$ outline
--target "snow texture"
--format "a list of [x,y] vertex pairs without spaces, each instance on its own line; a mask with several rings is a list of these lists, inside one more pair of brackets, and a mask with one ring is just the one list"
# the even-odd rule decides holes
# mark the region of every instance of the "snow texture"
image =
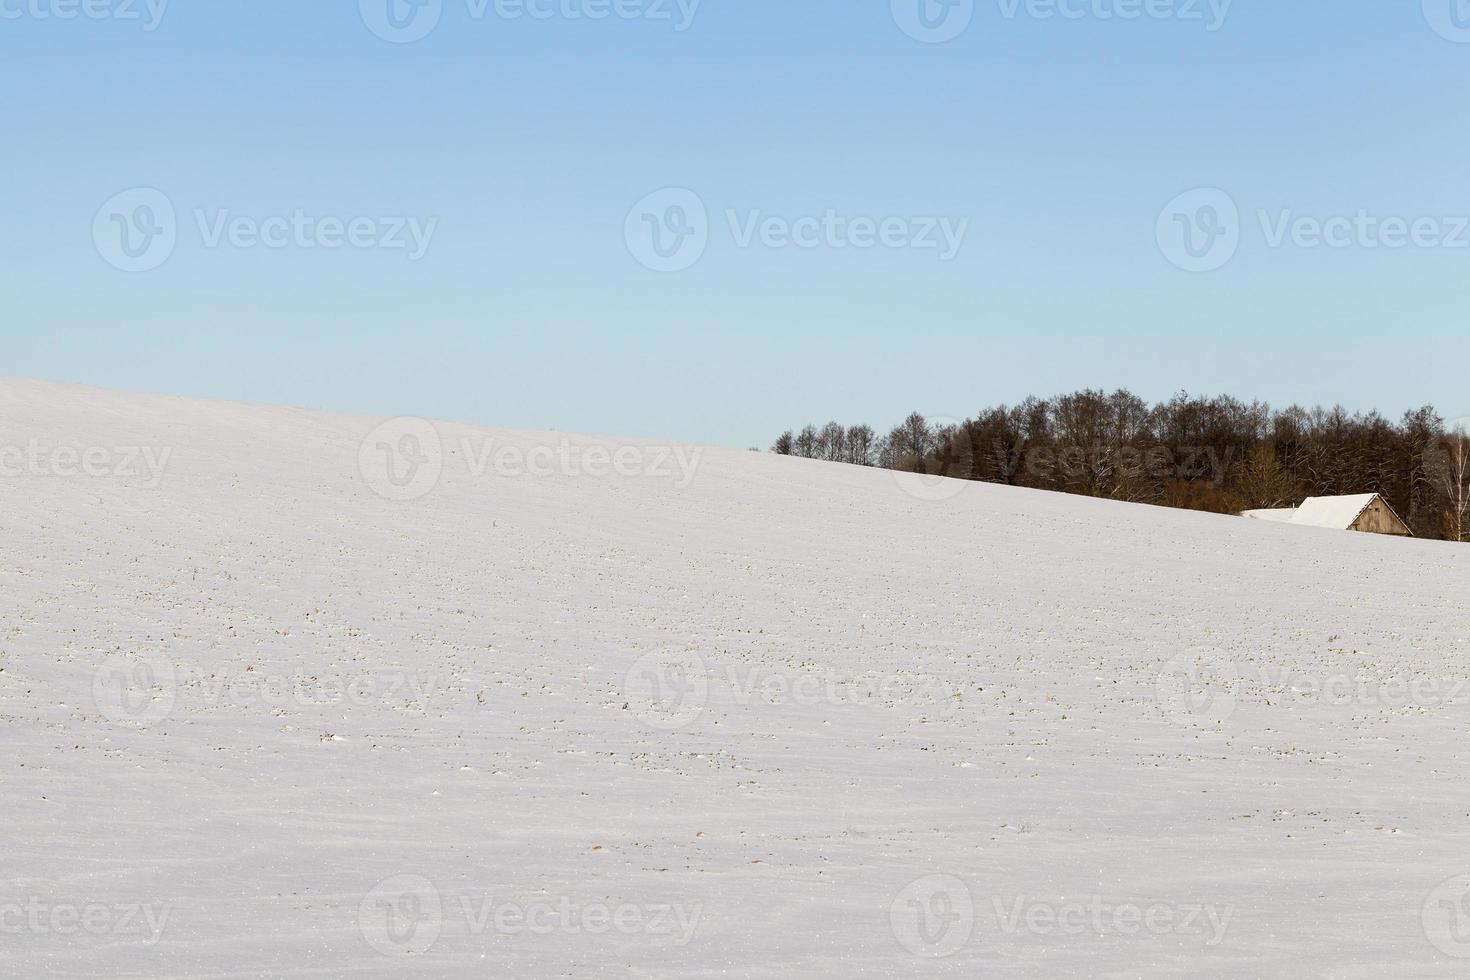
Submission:
[[[986,485],[902,480],[887,472],[734,451],[407,422],[0,381],[0,815],[0,977],[894,978],[1458,978],[1470,968],[1469,550],[1445,543],[1351,534]],[[437,438],[443,467],[432,479],[375,469],[380,450],[432,463]]]
[[1272,509],[1257,509],[1244,511],[1240,516],[1248,518],[1283,523],[1291,523],[1297,508],[1274,508]]
[[1293,513],[1290,523],[1295,525],[1346,530],[1357,520],[1376,497],[1374,493],[1353,495],[1309,498]]

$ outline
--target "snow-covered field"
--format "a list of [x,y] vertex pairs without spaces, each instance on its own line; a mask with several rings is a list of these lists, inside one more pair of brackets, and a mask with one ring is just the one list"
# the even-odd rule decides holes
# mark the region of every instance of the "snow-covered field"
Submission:
[[321,414],[3,380],[0,402],[0,975],[7,977],[1016,977],[1406,978],[1470,976],[1470,549],[976,485],[904,485],[893,474],[758,454]]

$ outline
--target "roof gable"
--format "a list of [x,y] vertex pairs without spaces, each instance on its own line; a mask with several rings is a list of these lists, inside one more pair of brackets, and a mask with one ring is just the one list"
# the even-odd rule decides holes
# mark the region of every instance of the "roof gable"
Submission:
[[1295,512],[1288,523],[1298,525],[1345,530],[1350,528],[1379,495],[1374,493],[1344,496],[1308,498]]

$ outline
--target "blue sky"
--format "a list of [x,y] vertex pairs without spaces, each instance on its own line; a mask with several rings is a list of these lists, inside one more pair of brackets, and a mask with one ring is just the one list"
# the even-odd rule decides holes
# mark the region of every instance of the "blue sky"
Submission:
[[[0,120],[7,135],[1,373],[218,398],[747,446],[809,419],[890,425],[912,410],[958,418],[993,404],[1083,387],[1128,387],[1151,399],[1187,390],[1398,412],[1428,400],[1450,416],[1470,415],[1465,373],[1470,280],[1469,15],[1446,0],[1363,3],[1159,0],[959,0],[953,11],[923,0],[943,44],[917,27],[918,0],[648,0],[523,0],[443,0],[422,10],[391,0],[416,41],[392,36],[385,0],[227,4],[148,0],[0,0]],[[673,227],[669,204],[693,201],[698,232],[664,272],[640,234]],[[1189,227],[1207,254],[1192,261],[1169,236]],[[151,268],[125,272],[124,231]],[[943,246],[938,228],[963,229],[957,251]],[[1229,226],[1217,247],[1207,233],[1210,214]]]

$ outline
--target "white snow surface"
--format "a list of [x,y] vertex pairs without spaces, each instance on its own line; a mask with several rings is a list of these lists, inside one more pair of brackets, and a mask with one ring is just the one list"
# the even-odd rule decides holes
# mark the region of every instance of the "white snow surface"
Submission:
[[[0,380],[0,811],[0,977],[894,978],[1463,977],[1470,952],[1469,549],[1365,534],[1321,535],[1298,527],[979,484],[906,486],[888,472],[728,450],[705,449],[687,487],[665,474],[476,474],[459,446],[635,448],[652,470],[656,450],[639,442],[435,424],[448,454],[439,484],[417,500],[385,500],[360,473],[359,446],[382,420]],[[36,450],[106,453],[110,472],[78,475],[64,452],[35,471]],[[122,458],[142,446],[168,458],[159,484]]]
[[1293,513],[1290,523],[1297,525],[1342,530],[1348,529],[1374,500],[1377,495],[1372,493],[1354,495],[1307,498]]
[[1252,519],[1284,523],[1290,523],[1296,512],[1296,508],[1273,508],[1271,509],[1255,509],[1242,512],[1240,516]]

